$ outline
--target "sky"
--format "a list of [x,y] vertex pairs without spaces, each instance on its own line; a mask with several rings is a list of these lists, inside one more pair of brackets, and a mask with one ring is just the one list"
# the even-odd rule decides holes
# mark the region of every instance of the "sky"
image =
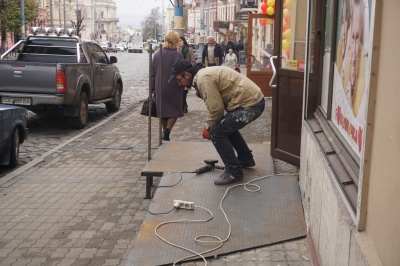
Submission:
[[[117,7],[117,15],[119,19],[119,26],[127,25],[131,25],[135,28],[139,28],[143,20],[150,14],[150,10],[156,7],[162,8],[162,1],[164,1],[164,9],[172,5],[169,0],[115,0]],[[173,0],[170,1],[174,2]]]

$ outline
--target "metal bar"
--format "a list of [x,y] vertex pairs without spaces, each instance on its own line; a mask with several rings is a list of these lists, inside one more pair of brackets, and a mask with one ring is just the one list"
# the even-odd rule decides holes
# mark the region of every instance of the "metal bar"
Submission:
[[164,87],[163,84],[162,72],[163,58],[163,49],[162,44],[159,44],[160,62],[160,67],[159,65],[160,73],[160,93],[159,114],[160,114],[159,121],[159,147],[162,143],[162,104],[162,92]]
[[148,115],[149,113],[148,120],[148,162],[151,158],[151,101],[150,101],[152,94],[152,90],[154,89],[152,83],[152,44],[150,43],[148,48],[149,54],[149,91],[148,98],[149,102],[148,107]]
[[2,54],[0,60],[4,60],[2,59],[14,50],[13,49],[20,45],[21,43],[25,42],[25,40],[21,40],[19,41],[8,50],[4,53]]
[[146,195],[145,199],[149,199],[153,198],[151,196],[151,187],[153,183],[153,176],[146,176]]

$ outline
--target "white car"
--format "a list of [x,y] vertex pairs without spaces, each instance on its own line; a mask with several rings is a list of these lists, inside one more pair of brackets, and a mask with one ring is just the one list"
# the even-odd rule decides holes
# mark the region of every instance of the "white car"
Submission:
[[123,44],[121,43],[117,43],[119,44],[116,44],[117,51],[120,51],[124,52],[125,50],[125,48]]
[[99,44],[101,48],[105,51],[106,51],[106,50],[109,45],[109,43],[107,42],[100,42]]

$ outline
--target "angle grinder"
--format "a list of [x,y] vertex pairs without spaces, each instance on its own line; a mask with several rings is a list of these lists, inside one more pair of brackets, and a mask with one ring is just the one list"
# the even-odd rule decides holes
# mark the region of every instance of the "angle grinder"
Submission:
[[207,164],[199,168],[197,168],[195,172],[198,174],[204,173],[216,169],[224,170],[224,167],[222,166],[217,166],[216,163],[218,163],[218,160],[208,159],[203,161]]

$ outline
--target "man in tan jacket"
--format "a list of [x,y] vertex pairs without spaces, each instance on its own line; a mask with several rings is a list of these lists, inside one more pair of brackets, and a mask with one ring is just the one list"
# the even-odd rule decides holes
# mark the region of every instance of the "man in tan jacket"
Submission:
[[225,172],[213,182],[217,185],[225,185],[243,180],[243,173],[242,168],[251,167],[255,166],[252,152],[238,130],[242,128],[259,117],[262,113],[265,107],[265,100],[260,88],[248,78],[232,69],[222,66],[218,66],[209,68],[205,68],[201,63],[193,65],[185,60],[178,60],[173,66],[171,79],[176,79],[181,86],[188,87],[194,87],[198,96],[203,99],[209,112],[203,132],[203,137],[211,140],[222,160],[225,165]]

